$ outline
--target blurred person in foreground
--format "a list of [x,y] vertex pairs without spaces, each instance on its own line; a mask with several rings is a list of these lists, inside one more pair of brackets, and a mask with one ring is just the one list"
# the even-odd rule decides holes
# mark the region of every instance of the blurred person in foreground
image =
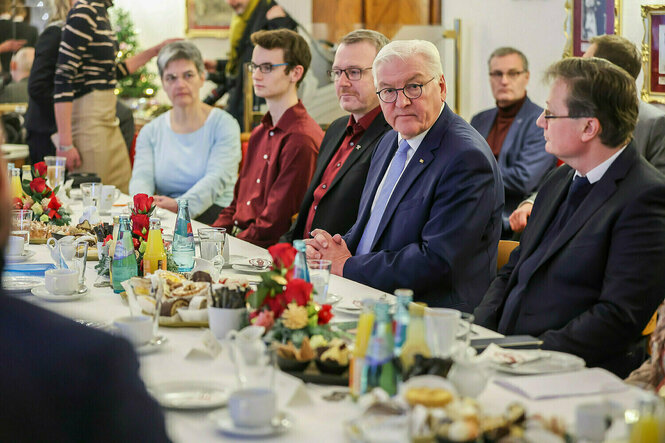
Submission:
[[293,31],[281,29],[273,31],[262,31],[252,34],[252,41],[255,45],[250,68],[252,75],[255,94],[266,99],[268,111],[250,136],[247,153],[235,187],[232,203],[221,211],[213,226],[225,227],[231,235],[262,247],[272,246],[289,229],[293,215],[297,212],[314,171],[319,146],[323,137],[323,131],[309,114],[297,95],[297,90],[309,67],[311,59],[310,49],[303,37]]
[[129,187],[130,196],[138,193],[155,194],[155,205],[177,213],[177,198],[188,199],[191,217],[207,224],[212,223],[222,209],[231,203],[241,155],[239,125],[227,112],[205,104],[200,100],[199,92],[204,80],[204,67],[200,51],[190,42],[175,42],[163,47],[156,60],[164,89],[173,106],[171,110],[159,116],[144,127],[138,135],[132,176]]
[[449,307],[469,312],[479,303],[496,273],[497,246],[501,230],[501,213],[503,206],[503,185],[495,158],[483,137],[445,104],[446,88],[439,52],[431,42],[418,40],[392,42],[383,47],[374,60],[372,71],[383,114],[393,129],[384,135],[375,150],[361,197],[357,220],[344,237],[318,229],[312,232],[314,238],[306,240],[308,258],[331,259],[333,273],[387,292],[400,288],[411,288],[414,292],[414,299],[435,306]]
[[[638,120],[633,134],[635,149],[650,163],[665,175],[665,112],[653,105],[639,100]],[[642,58],[635,44],[624,37],[616,35],[604,35],[591,38],[591,44],[582,57],[595,57],[608,60],[628,72],[636,82],[642,67]],[[520,232],[524,229],[532,210],[536,195],[535,193],[520,204],[510,217],[510,223],[513,231]]]
[[642,331],[665,296],[665,177],[640,155],[631,140],[638,115],[638,99],[634,80],[627,72],[606,60],[595,58],[569,58],[553,64],[545,74],[552,82],[546,109],[537,122],[543,128],[547,151],[566,163],[551,173],[539,191],[530,220],[522,235],[520,244],[512,253],[475,312],[476,323],[507,335],[528,334],[543,340],[542,348],[574,354],[584,359],[589,367],[602,367],[624,378],[644,360]]
[[[161,408],[147,392],[139,374],[139,364],[130,342],[104,332],[87,327],[23,300],[7,295],[0,288],[0,390],[2,397],[0,404],[0,441],[24,442],[119,441],[168,442]],[[10,228],[10,193],[7,174],[3,173],[0,178],[0,270]],[[6,163],[0,158],[0,170],[6,171]]]
[[320,147],[316,170],[299,210],[297,219],[284,240],[291,242],[295,239],[309,238],[312,229],[323,229],[330,232],[347,232],[356,221],[361,194],[373,153],[381,138],[390,128],[382,113],[373,83],[372,64],[379,50],[390,41],[383,35],[375,31],[360,29],[351,32],[343,37],[336,52],[332,68],[329,72],[334,84],[340,107],[351,114],[340,118],[331,123],[326,132]]
[[116,97],[114,93],[117,78],[131,74],[159,53],[160,48],[174,40],[167,40],[116,64],[117,40],[109,20],[107,9],[112,6],[114,0],[78,0],[72,7],[68,14],[60,45],[54,81],[54,109],[58,135],[56,154],[66,158],[67,171],[73,172],[96,173],[104,184],[114,185],[127,194],[131,171],[129,154],[116,117]]

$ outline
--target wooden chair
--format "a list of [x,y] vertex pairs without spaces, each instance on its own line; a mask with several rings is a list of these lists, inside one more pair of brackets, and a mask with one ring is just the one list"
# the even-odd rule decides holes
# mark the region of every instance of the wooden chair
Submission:
[[500,270],[508,261],[511,253],[519,244],[519,242],[510,240],[500,240],[498,245],[497,266],[497,270]]

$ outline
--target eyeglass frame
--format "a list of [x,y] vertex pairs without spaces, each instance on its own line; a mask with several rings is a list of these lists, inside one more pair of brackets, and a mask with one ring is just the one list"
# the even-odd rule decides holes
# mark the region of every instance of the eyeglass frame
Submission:
[[258,65],[252,62],[250,62],[247,66],[249,72],[253,74],[257,69],[263,74],[268,74],[272,72],[275,67],[283,66],[287,66],[290,64],[286,62],[277,64],[263,63]]
[[[382,102],[390,104],[391,103],[395,103],[397,100],[399,95],[399,91],[402,91],[402,93],[407,99],[412,100],[416,100],[422,96],[423,87],[429,83],[437,77],[435,76],[423,84],[411,83],[405,85],[401,88],[384,88],[376,92],[377,95]],[[391,101],[384,100],[381,96],[381,92],[391,89],[395,91],[395,99]],[[420,91],[418,95],[414,97],[410,97],[410,96],[406,94],[405,89],[412,86],[418,86]]]
[[[328,76],[331,81],[336,81],[340,79],[342,75],[342,72],[346,76],[349,81],[358,81],[362,79],[363,73],[364,71],[374,69],[371,67],[362,68],[354,67],[350,67],[343,69],[331,69],[326,71]],[[359,72],[358,78],[352,78],[348,71],[350,70],[358,70]]]
[[584,116],[569,116],[571,115],[562,116],[551,114],[552,113],[548,109],[544,109],[543,112],[543,118],[547,120],[554,119],[568,119],[589,118],[594,118],[596,117]]
[[515,71],[510,70],[506,72],[500,71],[493,71],[489,73],[490,78],[494,80],[499,80],[503,78],[505,75],[508,79],[513,80],[517,79],[520,75],[521,75],[528,72],[527,70]]

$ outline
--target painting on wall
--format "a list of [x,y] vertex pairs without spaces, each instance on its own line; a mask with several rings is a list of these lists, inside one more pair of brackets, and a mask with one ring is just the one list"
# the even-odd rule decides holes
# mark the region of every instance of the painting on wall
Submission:
[[642,52],[644,78],[643,87],[641,95],[643,100],[649,102],[655,102],[665,104],[665,5],[641,5],[641,11],[645,29],[643,44],[643,54]]
[[595,36],[609,34],[620,34],[621,0],[567,0],[566,5],[568,12],[568,22],[566,27],[568,36],[568,44],[563,56],[580,56],[588,49],[590,40]]
[[214,0],[186,0],[186,24],[185,29],[187,38],[200,37],[227,38],[228,36],[233,11],[226,1]]

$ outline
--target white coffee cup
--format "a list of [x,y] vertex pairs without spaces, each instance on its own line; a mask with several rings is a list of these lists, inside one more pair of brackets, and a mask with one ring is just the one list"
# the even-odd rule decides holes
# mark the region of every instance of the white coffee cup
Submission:
[[113,185],[102,185],[101,198],[99,211],[101,215],[106,215],[110,214],[112,207],[113,203],[119,198],[120,194],[120,190]]
[[70,295],[76,292],[79,286],[78,278],[78,274],[75,270],[69,269],[51,269],[45,272],[45,288],[51,293],[57,295]]
[[276,396],[274,391],[268,389],[258,388],[251,388],[238,390],[231,395],[228,402],[229,414],[235,426],[240,427],[262,427],[269,426],[276,413]]
[[242,322],[243,316],[246,312],[246,308],[231,309],[212,307],[208,307],[208,320],[210,329],[214,336],[219,340],[225,339],[231,330],[238,330]]
[[114,326],[117,328],[118,332],[135,346],[140,346],[149,342],[152,338],[153,326],[151,317],[143,315],[131,316],[121,317],[114,320]]
[[581,440],[590,441],[604,441],[606,431],[610,426],[614,417],[622,416],[623,408],[619,405],[607,402],[601,403],[587,403],[577,406],[576,411],[576,437]]
[[6,249],[6,255],[11,256],[19,256],[23,254],[25,245],[25,241],[23,237],[17,236],[9,236]]

